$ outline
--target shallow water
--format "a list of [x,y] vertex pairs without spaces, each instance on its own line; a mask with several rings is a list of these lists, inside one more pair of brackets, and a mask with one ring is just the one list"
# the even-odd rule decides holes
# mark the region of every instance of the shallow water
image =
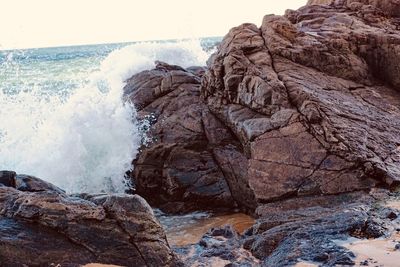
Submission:
[[[367,261],[370,266],[381,266],[400,267],[400,250],[395,249],[396,244],[400,243],[400,231],[396,231],[392,236],[386,238],[370,239],[362,239],[352,238],[343,244],[342,245],[352,251],[356,256],[355,262],[357,266],[365,266],[360,263]],[[391,200],[387,202],[381,204],[390,208],[396,209],[400,211],[400,200]]]
[[355,240],[343,246],[347,248],[355,253],[356,257],[355,262],[357,266],[362,266],[359,264],[367,260],[373,266],[391,266],[393,267],[400,266],[400,251],[395,249],[395,245],[400,242],[400,233],[397,233],[388,238],[377,239]]
[[195,213],[179,216],[170,216],[158,212],[157,216],[165,229],[168,241],[171,246],[183,246],[198,243],[201,238],[209,229],[229,224],[233,226],[235,230],[241,234],[255,223],[255,219],[245,214],[241,213],[218,215],[213,215],[205,213]]

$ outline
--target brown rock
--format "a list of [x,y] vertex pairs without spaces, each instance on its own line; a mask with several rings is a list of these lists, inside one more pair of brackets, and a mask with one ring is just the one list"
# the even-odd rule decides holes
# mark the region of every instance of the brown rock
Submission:
[[370,189],[380,185],[393,186],[400,183],[400,94],[398,89],[400,85],[400,35],[397,15],[398,1],[310,1],[308,5],[296,11],[288,10],[285,16],[266,15],[260,28],[249,23],[233,28],[225,37],[208,62],[208,69],[204,74],[202,68],[190,70],[159,63],[156,69],[138,74],[130,79],[125,89],[125,96],[138,106],[140,117],[153,116],[154,120],[148,135],[154,139],[140,154],[135,163],[134,177],[138,190],[155,204],[171,211],[185,211],[204,207],[227,207],[234,201],[245,210],[253,210],[261,204],[299,196],[329,195]]
[[[28,185],[23,187],[23,191],[7,186],[0,187],[0,266],[41,266],[53,264],[68,264],[68,266],[78,266],[82,264],[93,262],[124,265],[125,266],[175,266],[179,263],[170,249],[163,230],[161,226],[155,218],[151,208],[144,199],[136,195],[99,195],[93,196],[85,195],[80,197],[74,196],[68,196],[58,190],[54,190],[56,187],[36,178],[32,180],[24,180]],[[42,188],[38,189],[42,183],[47,189]]]
[[400,1],[396,0],[309,0],[307,5],[333,5],[341,7],[347,7],[351,9],[359,9],[364,8],[369,5],[378,8],[387,14],[393,16],[400,16]]
[[214,158],[214,148],[221,146],[226,143],[232,143],[233,138],[228,130],[208,110],[204,103],[200,99],[200,76],[205,70],[201,68],[191,68],[187,70],[158,61],[156,69],[143,72],[133,76],[128,82],[125,88],[125,97],[135,104],[139,112],[139,116],[145,120],[152,117],[149,130],[147,134],[152,140],[142,148],[138,158],[134,161],[135,168],[132,174],[138,193],[146,197],[152,205],[160,207],[165,211],[176,213],[194,210],[216,208],[230,208],[234,205],[228,185],[224,178],[224,174]]
[[[399,85],[400,37],[396,18],[385,17],[382,12],[390,1],[384,1],[368,6],[361,0],[362,8],[357,12],[353,11],[355,3],[340,1],[327,5],[310,5],[315,3],[310,1],[309,5],[295,11],[288,11],[285,16],[266,16],[260,29],[250,24],[244,24],[231,30],[221,43],[217,52],[212,57],[202,83],[202,94],[209,108],[239,139],[242,144],[247,166],[243,167],[238,180],[245,181],[255,196],[256,202],[262,203],[304,195],[335,194],[372,188],[381,183],[391,185],[400,182],[400,152],[397,148],[400,142],[400,95],[397,89]],[[236,192],[232,191],[234,199],[240,198]]]

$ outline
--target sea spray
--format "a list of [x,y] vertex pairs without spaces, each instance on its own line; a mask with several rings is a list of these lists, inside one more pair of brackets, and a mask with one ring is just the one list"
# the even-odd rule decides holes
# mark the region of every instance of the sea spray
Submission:
[[[40,50],[41,57],[25,56],[16,60],[9,54],[4,58],[0,67],[0,169],[8,169],[37,176],[53,183],[70,192],[123,192],[127,186],[123,174],[131,168],[131,161],[136,155],[141,141],[139,128],[135,119],[135,108],[121,100],[125,80],[137,72],[152,68],[156,59],[185,67],[196,65],[204,65],[208,56],[197,41],[186,42],[142,43],[126,46],[115,50],[107,56],[91,55],[87,57],[80,51],[79,57],[74,57],[73,52],[63,52],[62,59],[47,57],[44,50]],[[28,75],[21,75],[21,70],[28,71]]]

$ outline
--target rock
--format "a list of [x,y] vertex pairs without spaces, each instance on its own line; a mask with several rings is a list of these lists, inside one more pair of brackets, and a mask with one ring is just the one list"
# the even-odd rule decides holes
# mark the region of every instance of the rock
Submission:
[[[238,234],[230,225],[210,229],[197,244],[181,247],[175,247],[174,249],[184,263],[190,266],[196,265],[207,266],[219,265],[238,266],[294,266],[300,261],[312,262],[320,266],[351,266],[355,264],[356,255],[341,244],[350,243],[350,237],[363,238],[378,238],[390,235],[396,224],[387,216],[389,209],[376,203],[375,194],[368,194],[360,192],[355,192],[336,196],[304,197],[264,204],[259,218],[255,224],[242,235]],[[386,190],[386,198],[390,197]]]
[[380,4],[365,6],[356,13],[343,0],[330,5],[308,5],[296,11],[288,11],[285,16],[265,16],[260,29],[250,23],[233,28],[224,38],[217,51],[208,62],[208,70],[202,80],[202,96],[211,112],[237,136],[242,146],[233,158],[224,158],[223,165],[237,165],[235,159],[242,158],[241,172],[236,172],[236,177],[224,175],[230,185],[238,181],[248,189],[232,190],[235,186],[230,186],[233,197],[240,205],[245,203],[241,200],[243,193],[254,197],[253,209],[263,203],[304,196],[329,195],[370,189],[381,185],[394,186],[400,182],[400,98],[399,85],[400,37],[397,20],[383,15]]
[[[266,15],[260,27],[247,23],[234,28],[226,35],[209,61],[206,72],[159,63],[155,69],[134,75],[125,88],[125,99],[135,104],[140,118],[150,118],[148,136],[153,138],[139,153],[132,176],[138,192],[151,200],[151,204],[170,212],[182,212],[197,209],[239,208],[257,216],[259,221],[243,236],[224,237],[226,229],[216,231],[220,236],[214,238],[210,232],[199,244],[177,251],[186,262],[205,264],[211,258],[227,265],[227,259],[236,262],[235,252],[241,249],[248,250],[266,266],[292,266],[301,259],[320,263],[325,266],[354,264],[354,254],[338,244],[334,240],[345,240],[350,236],[375,238],[389,233],[399,212],[374,207],[377,199],[383,199],[390,194],[383,189],[397,188],[400,183],[400,70],[400,21],[398,17],[398,1],[348,0],[314,1],[296,11],[288,10],[284,16]],[[243,256],[247,263],[254,263],[253,259]]]
[[208,231],[196,245],[191,245],[175,249],[175,250],[183,262],[185,262],[187,266],[223,266],[248,266],[259,266],[259,260],[252,256],[249,251],[242,248],[242,240],[239,234],[229,225],[218,228],[213,228]]
[[0,186],[15,187],[15,179],[16,173],[12,171],[0,171]]
[[17,174],[12,171],[0,171],[0,185],[9,187],[13,187],[21,191],[35,192],[44,191],[52,191],[56,192],[60,194],[65,194],[65,191],[45,181],[33,176]]
[[134,103],[141,118],[150,118],[148,136],[154,139],[144,147],[134,163],[136,167],[132,175],[139,193],[151,200],[151,204],[160,207],[165,211],[178,212],[215,207],[231,208],[236,205],[242,209],[251,212],[264,203],[305,196],[332,195],[367,190],[381,186],[394,187],[400,183],[400,78],[400,46],[399,21],[396,16],[398,1],[341,0],[332,2],[314,1],[296,11],[290,10],[283,16],[266,15],[260,28],[252,24],[244,24],[232,29],[221,42],[216,53],[208,60],[208,69],[200,68],[185,69],[159,62],[156,69],[133,75],[124,90],[126,100]]
[[302,203],[308,203],[303,209],[287,200],[282,203],[275,203],[265,204],[264,211],[266,212],[251,229],[247,231],[243,247],[252,251],[253,255],[262,260],[264,266],[291,266],[296,264],[300,259],[304,261],[315,262],[322,266],[354,265],[355,254],[340,245],[338,240],[346,240],[351,236],[361,238],[377,238],[388,234],[393,226],[390,220],[386,218],[384,208],[371,208],[376,201],[373,197],[359,193],[348,195],[340,201],[331,196],[322,196],[313,202],[309,203],[310,198],[306,197]]
[[346,7],[355,10],[359,9],[368,8],[368,5],[379,9],[388,15],[393,16],[400,16],[400,2],[397,0],[309,0],[307,5],[332,5],[340,7]]
[[15,178],[15,186],[17,190],[24,191],[34,192],[45,191],[54,191],[61,194],[65,193],[65,191],[55,186],[36,177],[27,175],[16,175]]
[[85,199],[74,196],[68,196],[54,186],[37,178],[17,175],[25,184],[20,191],[12,187],[0,187],[0,266],[42,266],[52,264],[68,264],[68,266],[79,266],[83,264],[93,262],[133,266],[175,266],[179,264],[168,244],[162,227],[156,219],[150,207],[145,200],[137,195],[118,194],[114,195],[85,195]]
[[212,207],[230,208],[234,205],[228,185],[225,181],[223,171],[218,165],[214,157],[214,150],[221,147],[227,143],[234,143],[228,140],[233,138],[228,131],[208,110],[204,103],[200,99],[200,75],[204,72],[204,68],[197,68],[193,67],[187,70],[159,62],[154,70],[142,72],[133,76],[128,82],[125,88],[125,98],[134,103],[137,108],[139,117],[149,124],[148,136],[152,139],[149,143],[141,148],[141,152],[134,163],[135,167],[132,173],[137,193],[147,198],[151,204],[159,207],[164,211],[175,213],[205,209]]

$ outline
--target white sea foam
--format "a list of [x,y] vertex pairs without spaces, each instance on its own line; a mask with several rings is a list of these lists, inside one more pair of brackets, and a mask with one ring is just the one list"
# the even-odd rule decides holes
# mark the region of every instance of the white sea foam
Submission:
[[122,191],[126,188],[124,173],[131,168],[131,161],[136,155],[141,142],[136,121],[134,108],[121,102],[124,81],[132,75],[142,70],[153,68],[155,59],[182,66],[203,65],[208,56],[201,48],[199,42],[190,41],[179,43],[144,43],[127,46],[112,52],[101,62],[99,70],[92,73],[87,82],[67,95],[47,93],[39,86],[32,85],[30,89],[11,94],[0,83],[0,169],[14,170],[18,173],[24,173],[34,175],[51,182],[70,192],[97,192]]

